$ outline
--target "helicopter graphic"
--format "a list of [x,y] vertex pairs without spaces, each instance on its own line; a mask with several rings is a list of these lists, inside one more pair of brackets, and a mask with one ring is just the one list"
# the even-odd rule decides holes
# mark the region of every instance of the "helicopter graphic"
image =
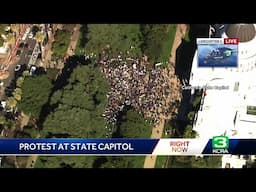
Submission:
[[226,47],[220,47],[211,51],[204,57],[204,61],[202,61],[206,64],[207,63],[219,61],[221,62],[225,61],[225,60],[233,55],[233,53],[236,53],[237,51],[237,50]]

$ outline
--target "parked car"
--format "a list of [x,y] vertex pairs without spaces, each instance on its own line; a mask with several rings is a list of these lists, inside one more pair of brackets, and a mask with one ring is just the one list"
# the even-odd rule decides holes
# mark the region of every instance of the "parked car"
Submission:
[[21,54],[21,50],[17,50],[16,55],[18,58]]
[[32,32],[30,34],[29,32],[28,38],[33,38],[33,36],[34,36]]
[[21,65],[19,63],[17,66],[16,64],[15,71],[15,72],[19,71],[21,69]]
[[30,75],[34,75],[36,71],[37,67],[36,69],[36,66],[33,65],[31,66],[29,71]]

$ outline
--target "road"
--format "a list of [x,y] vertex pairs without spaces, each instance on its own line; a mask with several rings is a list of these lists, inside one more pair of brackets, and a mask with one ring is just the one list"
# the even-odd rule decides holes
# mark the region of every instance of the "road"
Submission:
[[[9,72],[9,76],[6,79],[2,80],[4,84],[4,86],[0,88],[0,100],[5,100],[6,98],[5,92],[4,91],[5,87],[7,87],[9,86],[11,81],[14,77],[14,70],[17,64],[16,52],[19,46],[20,41],[27,27],[27,25],[23,25],[23,27],[15,43],[15,47],[13,48],[11,53],[8,59],[8,62],[6,68],[3,70]],[[0,72],[0,76],[1,75],[6,72]]]
[[[186,24],[178,24],[177,27],[175,36],[171,52],[170,63],[170,68],[171,66],[173,67],[175,63],[176,59],[176,51],[180,44],[181,44],[182,40],[185,36],[187,28]],[[161,118],[159,125],[155,127],[153,127],[152,131],[151,138],[156,138],[158,139],[162,137],[163,132],[164,128],[165,120],[164,118]],[[144,168],[154,168],[157,158],[157,156],[147,155],[149,156],[146,156],[144,164]]]
[[[28,64],[32,55],[32,53],[36,44],[36,40],[27,37],[25,41],[21,41],[22,35],[20,35],[15,44],[15,48],[13,49],[12,54],[9,58],[8,60],[10,61],[8,64],[7,69],[9,73],[9,75],[6,79],[2,80],[4,83],[4,87],[3,86],[0,90],[0,100],[5,100],[6,98],[5,91],[4,93],[4,88],[5,88],[9,86],[11,82],[15,77],[15,68],[18,64],[21,65]],[[16,56],[16,54],[18,50],[20,51],[20,55],[18,56]],[[23,44],[22,48],[21,45],[21,44]]]
[[14,47],[11,51],[11,53],[9,57],[5,68],[0,72],[0,76],[6,72],[4,71],[8,71],[10,66],[12,65],[14,60],[16,57],[16,52],[18,48],[20,41],[21,40],[24,33],[27,27],[27,25],[23,25],[23,28],[22,28],[20,33],[18,37],[17,36],[16,41]]

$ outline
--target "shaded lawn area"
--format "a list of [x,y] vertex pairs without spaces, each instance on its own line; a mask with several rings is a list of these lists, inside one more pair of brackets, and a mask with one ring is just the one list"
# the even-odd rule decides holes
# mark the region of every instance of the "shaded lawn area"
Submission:
[[54,41],[52,45],[52,52],[53,50],[52,58],[53,60],[62,59],[63,59],[67,51],[70,41],[71,33],[69,31],[65,30],[57,30],[57,31],[54,37]]
[[169,33],[167,40],[163,43],[162,52],[162,54],[160,58],[160,61],[164,62],[163,68],[168,66],[168,63],[164,63],[166,62],[169,61],[170,56],[173,45],[174,37],[175,39],[176,29],[176,24],[170,24],[168,29]]

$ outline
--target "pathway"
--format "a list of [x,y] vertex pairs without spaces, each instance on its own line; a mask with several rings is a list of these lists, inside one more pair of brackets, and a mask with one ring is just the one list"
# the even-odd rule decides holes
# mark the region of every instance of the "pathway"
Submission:
[[[182,39],[183,37],[184,39],[187,28],[187,25],[185,24],[178,24],[177,27],[175,37],[173,44],[172,51],[171,49],[170,65],[174,66],[176,57],[176,49],[178,48],[182,41]],[[162,136],[164,128],[165,120],[164,118],[161,118],[160,123],[155,127],[153,127],[152,131],[151,138],[157,138],[158,140]],[[147,155],[149,156],[146,156],[144,164],[144,168],[154,168],[157,158],[157,156]]]

